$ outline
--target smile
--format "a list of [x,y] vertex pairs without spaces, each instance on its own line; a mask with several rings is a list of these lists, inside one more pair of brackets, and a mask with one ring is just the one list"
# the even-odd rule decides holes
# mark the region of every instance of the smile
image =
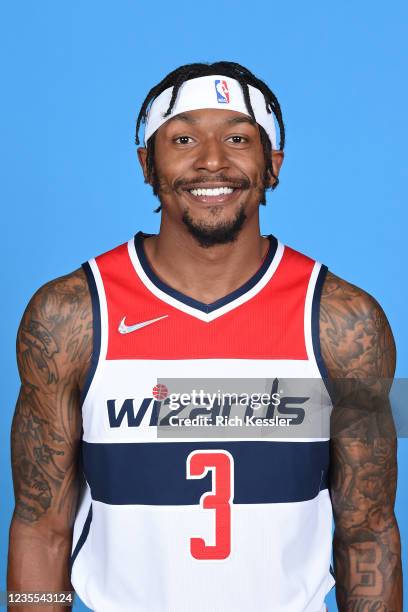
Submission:
[[189,196],[189,199],[196,202],[213,204],[214,203],[227,203],[237,198],[242,193],[242,189],[229,186],[218,186],[216,187],[194,187],[194,188],[185,190],[184,193]]
[[216,196],[233,193],[234,189],[229,187],[219,187],[221,188],[203,189],[194,189],[188,191],[194,196]]

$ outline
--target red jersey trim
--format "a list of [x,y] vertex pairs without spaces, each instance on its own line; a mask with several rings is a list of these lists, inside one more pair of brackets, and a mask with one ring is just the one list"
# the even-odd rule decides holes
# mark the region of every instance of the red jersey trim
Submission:
[[[137,273],[129,255],[128,244],[124,244],[96,258],[106,297],[107,311],[107,329],[101,331],[107,334],[107,359],[168,359],[172,360],[195,359],[308,359],[305,343],[305,301],[311,275],[315,262],[308,257],[288,247],[282,247],[281,257],[273,275],[257,293],[242,303],[232,304],[228,311],[210,321],[203,321],[184,311],[181,305],[173,306],[159,297],[156,291],[148,289]],[[119,332],[119,326],[125,316],[126,326],[136,326],[147,321],[158,320],[124,334]]]

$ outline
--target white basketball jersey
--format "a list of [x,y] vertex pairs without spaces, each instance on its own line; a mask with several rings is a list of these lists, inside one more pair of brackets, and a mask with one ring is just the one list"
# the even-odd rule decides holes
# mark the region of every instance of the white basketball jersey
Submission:
[[169,287],[155,275],[146,258],[143,241],[146,234],[139,232],[134,239],[84,264],[93,301],[94,353],[82,400],[82,465],[86,482],[75,521],[72,555],[72,584],[85,605],[98,612],[323,612],[325,596],[335,583],[331,574],[332,512],[328,488],[330,399],[324,383],[326,376],[319,345],[319,308],[321,288],[328,268],[282,244],[271,235],[269,250],[259,270],[242,287],[211,304],[204,304]]

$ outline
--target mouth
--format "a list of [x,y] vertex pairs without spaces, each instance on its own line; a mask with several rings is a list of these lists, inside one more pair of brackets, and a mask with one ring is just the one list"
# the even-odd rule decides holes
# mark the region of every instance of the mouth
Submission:
[[216,186],[201,186],[183,190],[186,195],[192,200],[198,203],[216,204],[221,203],[226,203],[235,200],[242,193],[243,189],[226,185],[218,185]]

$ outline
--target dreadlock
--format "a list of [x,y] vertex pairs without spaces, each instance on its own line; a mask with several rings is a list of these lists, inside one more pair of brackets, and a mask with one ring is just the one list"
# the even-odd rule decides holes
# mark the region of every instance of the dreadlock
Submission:
[[[238,63],[223,61],[210,64],[200,63],[186,64],[169,73],[164,79],[150,90],[143,103],[138,116],[136,126],[135,143],[139,145],[139,130],[142,122],[145,123],[150,105],[164,90],[173,87],[172,95],[169,106],[164,116],[169,116],[173,109],[180,87],[185,81],[199,77],[220,74],[237,80],[241,86],[245,102],[248,112],[254,121],[256,121],[250,98],[248,85],[252,85],[264,94],[267,113],[273,113],[278,123],[280,136],[279,150],[283,151],[285,143],[285,130],[280,105],[275,95],[263,81],[259,79],[250,71]],[[279,185],[279,178],[274,174],[272,164],[272,146],[268,136],[263,127],[259,126],[260,136],[265,160],[264,183],[266,185],[269,173],[275,180],[272,190]],[[152,183],[154,195],[158,195],[159,186],[155,169],[154,157],[155,153],[155,133],[147,142],[147,179]],[[161,205],[154,211],[159,213]],[[261,204],[266,204],[264,197]]]

